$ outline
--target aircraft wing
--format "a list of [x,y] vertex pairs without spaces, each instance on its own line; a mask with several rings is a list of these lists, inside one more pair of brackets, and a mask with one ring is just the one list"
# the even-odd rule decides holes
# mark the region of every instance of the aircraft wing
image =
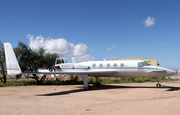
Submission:
[[24,72],[20,74],[42,74],[46,75],[53,74],[70,74],[81,75],[88,74],[92,75],[103,74],[114,74],[120,72],[117,70],[106,70],[96,71],[89,70],[85,71],[73,71],[67,72],[69,71],[65,72]]

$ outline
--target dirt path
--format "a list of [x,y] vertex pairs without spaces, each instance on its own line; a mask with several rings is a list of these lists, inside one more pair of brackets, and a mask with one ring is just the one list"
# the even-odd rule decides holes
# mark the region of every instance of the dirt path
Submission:
[[0,94],[0,114],[3,115],[50,115],[48,114],[55,115],[82,115],[93,114],[110,115],[108,114],[117,115],[121,114],[124,115],[143,115],[147,114],[151,115],[156,114],[161,115],[159,114],[166,115],[180,115],[180,82],[164,82],[161,84],[165,87],[159,89],[155,87],[155,82],[153,83],[137,83],[119,84],[115,84],[105,85],[98,87],[92,87],[92,90],[87,91],[83,89],[82,85],[74,85],[52,86],[34,86],[6,87],[0,88],[1,93]]

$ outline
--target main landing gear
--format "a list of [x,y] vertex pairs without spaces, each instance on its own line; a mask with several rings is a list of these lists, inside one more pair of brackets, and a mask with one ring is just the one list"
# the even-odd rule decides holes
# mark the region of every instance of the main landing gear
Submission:
[[85,90],[90,90],[90,86],[88,85],[89,86],[85,87]]
[[[90,86],[88,84],[88,75],[86,74],[82,75],[81,76],[82,81],[83,79],[84,85],[85,90],[89,90],[90,88]],[[99,77],[95,77],[96,79],[96,83],[95,84],[96,86],[100,86]]]
[[95,84],[96,86],[100,86],[99,77],[95,77],[96,81]]
[[96,82],[96,84],[95,82],[96,86],[100,86],[100,82]]
[[86,74],[82,75],[81,76],[82,81],[83,79],[84,85],[85,90],[89,90],[90,88],[90,86],[88,84],[88,75]]
[[162,77],[157,77],[157,81],[156,88],[161,88],[161,83],[160,85],[159,79]]
[[100,86],[100,82],[96,82],[92,84],[94,85],[92,86]]

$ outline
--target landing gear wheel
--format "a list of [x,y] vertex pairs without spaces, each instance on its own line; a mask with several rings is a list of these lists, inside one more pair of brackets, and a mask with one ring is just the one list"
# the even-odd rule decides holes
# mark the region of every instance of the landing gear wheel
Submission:
[[161,84],[156,84],[156,88],[161,88]]
[[85,86],[85,90],[90,90],[90,86],[86,87]]
[[100,82],[96,82],[96,86],[100,86]]

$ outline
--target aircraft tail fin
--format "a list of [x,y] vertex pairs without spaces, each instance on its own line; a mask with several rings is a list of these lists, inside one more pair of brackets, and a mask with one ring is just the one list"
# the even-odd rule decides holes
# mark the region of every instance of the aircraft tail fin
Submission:
[[21,70],[20,66],[19,65],[13,49],[11,44],[9,43],[4,43],[4,47],[5,53],[6,62],[7,74],[10,75],[17,75],[22,73]]
[[77,59],[74,57],[72,57],[72,63],[78,63]]

